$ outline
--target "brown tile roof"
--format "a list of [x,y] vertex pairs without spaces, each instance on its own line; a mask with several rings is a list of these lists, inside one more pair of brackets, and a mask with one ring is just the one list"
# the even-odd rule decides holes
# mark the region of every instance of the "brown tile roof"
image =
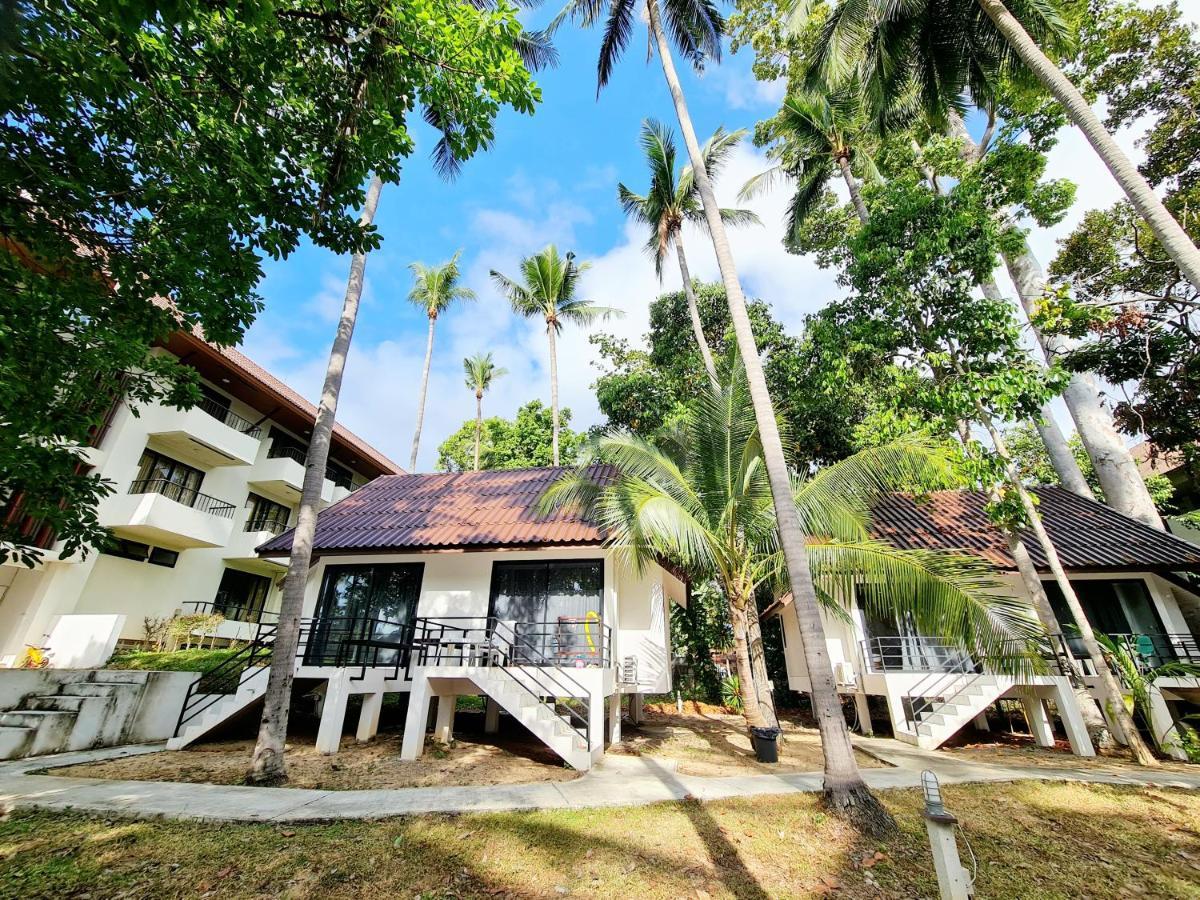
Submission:
[[[1135,521],[1102,504],[1087,500],[1058,487],[1042,487],[1033,489],[1040,501],[1039,511],[1065,569],[1080,571],[1159,571],[1200,570],[1200,547]],[[908,495],[891,495],[874,508],[873,534],[898,548],[956,550],[971,552],[1004,569],[1016,569],[1004,537],[986,518],[987,495],[973,491],[937,491],[921,502]],[[1045,558],[1032,533],[1027,531],[1021,536],[1036,566],[1043,571],[1049,570]]]
[[[382,476],[318,515],[314,553],[455,549],[597,545],[604,539],[601,530],[573,513],[563,512],[540,518],[536,513],[537,502],[544,492],[567,468],[545,468],[441,474]],[[291,550],[291,530],[258,548],[263,555],[274,555]],[[596,468],[593,477],[602,480],[608,470]]]

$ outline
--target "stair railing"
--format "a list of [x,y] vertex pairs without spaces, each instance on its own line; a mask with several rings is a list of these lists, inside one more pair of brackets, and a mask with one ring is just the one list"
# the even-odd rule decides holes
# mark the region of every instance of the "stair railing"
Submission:
[[275,624],[260,624],[256,629],[253,639],[235,653],[204,671],[189,686],[174,732],[177,737],[185,725],[227,696],[236,693],[241,685],[267,671],[269,666],[262,664],[269,659],[277,629]]

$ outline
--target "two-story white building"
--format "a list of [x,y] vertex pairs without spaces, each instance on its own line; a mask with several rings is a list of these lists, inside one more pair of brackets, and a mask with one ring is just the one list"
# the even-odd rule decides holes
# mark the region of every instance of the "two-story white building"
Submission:
[[[115,490],[99,504],[98,518],[115,538],[111,546],[64,559],[56,550],[52,535],[30,522],[29,543],[46,549],[45,559],[32,570],[14,560],[0,567],[0,666],[17,665],[27,647],[49,645],[51,664],[57,668],[102,665],[117,641],[144,641],[146,619],[164,619],[178,612],[217,612],[226,617],[215,638],[246,638],[259,620],[271,620],[278,608],[281,565],[258,557],[256,547],[287,529],[294,521],[303,482],[305,450],[316,412],[314,406],[235,349],[219,349],[189,334],[178,333],[156,352],[171,353],[200,374],[204,400],[187,411],[156,404],[136,409],[117,401],[85,454],[85,462]],[[332,504],[379,475],[396,473],[402,469],[340,425],[336,427],[322,500]],[[0,510],[0,515],[19,516],[18,508]]]
[[[337,752],[350,695],[363,695],[356,733],[364,741],[375,734],[385,693],[409,693],[401,756],[413,759],[422,752],[431,704],[437,701],[436,732],[445,741],[452,733],[458,695],[487,697],[487,727],[494,730],[503,709],[570,764],[584,770],[603,752],[606,741],[619,740],[621,698],[630,695],[635,714],[642,695],[671,689],[670,603],[686,604],[686,585],[667,569],[653,563],[640,573],[616,560],[599,528],[569,512],[538,515],[538,498],[565,469],[542,469],[382,477],[319,513],[295,667],[297,689],[323,693],[318,749]],[[203,682],[184,708],[176,746],[182,746],[261,698],[267,681],[265,668],[246,667],[225,696],[209,693]],[[262,557],[287,556],[290,531],[259,548]],[[264,626],[264,643],[272,642],[271,626]]]
[[[941,639],[918,633],[907,621],[872,618],[857,595],[846,602],[850,616],[822,615],[839,692],[856,700],[859,723],[864,731],[872,731],[869,696],[885,698],[892,733],[898,738],[934,749],[974,722],[999,698],[1022,701],[1033,735],[1042,746],[1052,743],[1051,701],[1076,754],[1092,754],[1072,683],[1095,684],[1095,673],[1078,659],[1086,656],[1072,630],[1074,622],[1032,532],[1022,535],[1064,634],[1056,637],[1043,672],[1021,676],[1001,675],[988,660],[976,660]],[[1056,487],[1036,488],[1042,518],[1093,629],[1130,643],[1147,668],[1174,660],[1200,664],[1196,635],[1197,588],[1177,573],[1200,571],[1200,547],[1124,516],[1108,507]],[[922,499],[891,495],[873,509],[873,536],[902,549],[966,552],[990,562],[1009,593],[1031,604],[1002,533],[986,518],[987,497],[980,491],[941,491]],[[1162,678],[1153,692],[1155,732],[1170,743],[1174,721],[1200,710],[1200,679]],[[802,693],[810,688],[795,617],[785,602],[770,611],[781,616],[789,687]],[[861,584],[856,593],[874,588]]]

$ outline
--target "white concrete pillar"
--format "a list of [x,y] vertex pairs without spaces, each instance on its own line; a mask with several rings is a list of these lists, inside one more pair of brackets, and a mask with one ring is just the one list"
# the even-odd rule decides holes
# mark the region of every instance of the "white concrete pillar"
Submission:
[[979,730],[985,732],[990,732],[990,725],[988,721],[986,710],[978,714],[973,721],[974,727]]
[[855,703],[860,733],[868,736],[874,734],[868,697],[865,693],[858,692],[853,695]]
[[643,694],[639,692],[630,695],[629,704],[629,716],[632,724],[636,726],[641,724],[643,720]]
[[902,695],[898,691],[892,690],[885,694],[886,698],[889,716],[894,734],[904,733],[909,734],[915,734],[915,728],[906,720]]
[[434,729],[434,740],[446,744],[452,742],[454,721],[457,703],[457,695],[451,694],[447,695],[439,695],[437,699],[437,717]]
[[1085,757],[1092,757],[1096,755],[1075,693],[1068,679],[1064,678],[1056,678],[1052,689],[1054,702],[1074,755]]
[[614,692],[609,699],[609,740],[610,744],[619,744],[622,740],[622,736],[621,732],[622,726],[621,703],[622,695],[618,692]]
[[500,705],[493,699],[489,696],[486,700],[485,713],[484,732],[488,734],[496,734],[499,730]]
[[349,691],[348,672],[343,670],[328,679],[322,709],[316,744],[318,752],[327,755],[337,754],[339,748],[344,722]]
[[595,690],[586,699],[588,704],[589,738],[589,747],[594,759],[597,753],[602,753],[604,748],[604,719],[606,712],[605,698],[601,690]]
[[1175,759],[1187,762],[1188,757],[1180,745],[1174,719],[1160,689],[1151,684],[1149,691],[1151,728],[1157,744],[1163,752]]
[[1023,701],[1027,722],[1038,746],[1043,747],[1053,747],[1054,743],[1052,724],[1047,713],[1044,702],[1039,697],[1025,697]]
[[420,758],[423,752],[425,733],[430,708],[431,692],[428,679],[421,675],[417,675],[413,679],[405,723],[400,756],[402,760],[414,760]]
[[363,742],[370,741],[377,735],[384,696],[385,694],[382,691],[363,695],[363,700],[358,722],[356,737],[358,741]]

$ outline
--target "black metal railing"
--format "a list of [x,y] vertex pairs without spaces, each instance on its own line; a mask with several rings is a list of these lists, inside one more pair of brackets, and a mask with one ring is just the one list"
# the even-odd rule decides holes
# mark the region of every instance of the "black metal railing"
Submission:
[[247,645],[201,674],[188,688],[174,733],[178,736],[183,726],[226,697],[237,692],[240,686],[255,678],[262,678],[268,670],[273,643],[276,635],[277,625],[260,624],[256,627],[254,636]]
[[307,451],[303,448],[297,447],[290,445],[280,445],[274,442],[267,452],[267,458],[289,458],[303,465],[306,463],[306,457]]
[[154,478],[136,480],[130,485],[129,494],[157,493],[189,507],[223,518],[232,518],[235,509],[235,505],[165,479]]
[[287,522],[274,518],[258,517],[260,518],[251,518],[247,520],[244,527],[244,531],[249,532],[268,532],[274,535],[282,534],[288,527]]
[[219,593],[217,598],[211,601],[185,601],[180,606],[190,614],[221,614],[226,620],[249,624],[269,623],[273,624],[278,622],[279,613],[251,604],[247,605],[233,600],[222,600]]
[[952,672],[960,670],[960,664],[966,655],[962,649],[953,643],[939,639],[920,636],[880,636],[863,640],[860,644],[869,672]]
[[397,678],[401,669],[407,669],[414,646],[414,624],[378,617],[327,616],[301,619],[297,657],[305,666],[348,668],[362,668],[364,677],[367,668],[394,668]]
[[[1127,647],[1140,669],[1145,671],[1176,662],[1200,666],[1200,646],[1195,636],[1187,633],[1112,633],[1107,636],[1118,644]],[[1089,660],[1081,638],[1076,633],[1065,638],[1073,657],[1077,659],[1088,675],[1094,675],[1095,671]]]
[[262,428],[254,423],[234,413],[229,408],[207,397],[200,401],[197,407],[209,415],[237,431],[253,438],[262,438]]

